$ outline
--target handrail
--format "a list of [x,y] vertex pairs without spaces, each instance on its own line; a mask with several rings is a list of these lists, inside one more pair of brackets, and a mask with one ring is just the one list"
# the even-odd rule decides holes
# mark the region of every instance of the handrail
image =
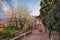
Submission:
[[15,40],[21,37],[23,37],[32,32],[33,31],[29,31],[29,32],[24,33],[18,36],[11,39],[9,40]]

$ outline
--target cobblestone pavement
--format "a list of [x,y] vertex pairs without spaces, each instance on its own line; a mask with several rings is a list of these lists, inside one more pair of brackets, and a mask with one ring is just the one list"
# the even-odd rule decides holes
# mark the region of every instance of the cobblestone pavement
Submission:
[[37,30],[33,30],[31,34],[23,38],[22,40],[49,40],[48,35],[46,33],[42,33]]

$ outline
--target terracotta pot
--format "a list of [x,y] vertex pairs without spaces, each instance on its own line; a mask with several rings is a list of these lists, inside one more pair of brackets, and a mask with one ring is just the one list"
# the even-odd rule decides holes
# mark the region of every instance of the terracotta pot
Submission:
[[43,29],[39,29],[39,32],[43,32]]

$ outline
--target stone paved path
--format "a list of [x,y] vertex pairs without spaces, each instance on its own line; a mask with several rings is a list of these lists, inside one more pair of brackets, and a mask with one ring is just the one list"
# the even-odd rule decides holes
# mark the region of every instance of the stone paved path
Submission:
[[33,32],[29,35],[23,38],[23,40],[49,40],[48,35],[45,33],[41,33],[37,30],[33,30]]

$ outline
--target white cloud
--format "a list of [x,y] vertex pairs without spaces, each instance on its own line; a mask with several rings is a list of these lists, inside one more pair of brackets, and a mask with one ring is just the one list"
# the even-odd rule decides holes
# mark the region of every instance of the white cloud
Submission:
[[31,8],[32,12],[31,14],[33,17],[33,15],[37,16],[41,13],[39,12],[40,8],[40,1],[35,5],[33,5],[35,6]]
[[12,5],[13,7],[17,7],[18,5],[18,0],[12,0]]
[[8,11],[9,7],[8,3],[5,1],[0,1],[1,6],[3,10],[4,11]]

